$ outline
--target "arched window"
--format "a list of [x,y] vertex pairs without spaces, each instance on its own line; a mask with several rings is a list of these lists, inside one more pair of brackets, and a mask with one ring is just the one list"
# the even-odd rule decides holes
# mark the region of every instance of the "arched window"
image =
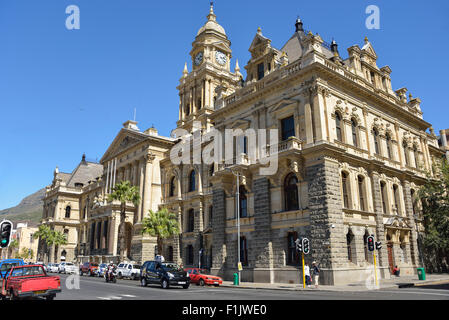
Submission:
[[202,99],[200,98],[198,98],[197,103],[197,108],[199,111],[202,107]]
[[348,175],[346,172],[342,172],[342,188],[343,204],[344,208],[349,208],[349,197],[348,188]]
[[170,180],[169,193],[169,197],[173,197],[175,194],[175,177],[173,176]]
[[397,214],[399,214],[400,210],[400,204],[399,189],[397,185],[395,185],[397,184],[393,185],[394,203],[395,209],[397,210]]
[[297,185],[298,181],[297,177],[293,174],[291,174],[286,177],[284,184],[285,204],[285,210],[288,211],[299,210],[298,188]]
[[389,159],[392,159],[391,142],[391,138],[389,134],[386,135],[386,140],[387,154]]
[[352,138],[353,144],[356,147],[358,147],[357,130],[357,124],[355,120],[353,119],[351,119]]
[[189,189],[188,187],[189,192],[195,191],[196,189],[196,183],[195,178],[196,180],[196,175],[195,170],[192,170],[189,176]]
[[402,146],[403,144],[404,154],[404,159],[406,166],[409,166],[409,158],[407,142],[404,139]]
[[377,129],[375,128],[374,127],[372,132],[374,140],[375,154],[380,155],[379,142],[379,134]]
[[65,209],[65,218],[70,218],[71,212],[71,207],[69,206],[68,205]]
[[347,244],[347,257],[349,261],[353,262],[353,252],[352,248],[354,237],[354,236],[351,231],[352,230],[349,230],[346,236]]
[[212,164],[209,169],[209,175],[212,176],[214,175],[214,169],[215,171],[214,164]]
[[187,219],[187,232],[194,232],[194,209],[190,209],[188,212]]
[[239,189],[239,206],[240,218],[242,218],[247,217],[247,194],[246,190],[244,186],[240,186]]
[[365,197],[364,193],[365,193],[364,181],[364,177],[362,176],[358,176],[358,185],[359,195],[360,209],[361,211],[365,211]]
[[382,181],[380,183],[381,191],[382,209],[384,214],[388,213],[387,212],[387,207],[386,203],[387,199],[386,187],[386,183]]
[[415,167],[418,168],[419,168],[419,156],[418,151],[416,145],[414,145],[413,150],[414,157],[415,163]]
[[187,104],[185,108],[185,115],[188,116],[190,115],[190,104]]
[[338,141],[343,142],[342,137],[341,119],[341,115],[337,112],[335,114],[336,129],[337,139]]

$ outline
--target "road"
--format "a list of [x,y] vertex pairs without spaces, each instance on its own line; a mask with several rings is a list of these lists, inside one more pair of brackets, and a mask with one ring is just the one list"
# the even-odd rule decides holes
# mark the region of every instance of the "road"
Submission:
[[312,290],[308,291],[298,291],[255,289],[243,289],[224,287],[200,287],[193,284],[187,289],[174,287],[164,290],[154,284],[147,287],[141,287],[139,281],[120,279],[115,283],[106,283],[103,278],[81,276],[79,282],[79,288],[68,289],[66,283],[70,283],[72,278],[68,279],[68,275],[60,274],[61,280],[62,292],[57,295],[55,300],[192,300],[307,300],[449,300],[449,284],[433,285],[400,289],[386,289],[361,292],[341,292]]

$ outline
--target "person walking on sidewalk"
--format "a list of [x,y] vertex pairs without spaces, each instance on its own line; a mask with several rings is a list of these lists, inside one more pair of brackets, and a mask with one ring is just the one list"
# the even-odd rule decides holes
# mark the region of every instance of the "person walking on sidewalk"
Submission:
[[316,262],[317,261],[313,261],[312,266],[312,273],[314,281],[315,287],[316,288],[318,288],[319,280],[319,276],[320,270]]
[[311,284],[310,277],[310,269],[308,263],[305,263],[304,270],[305,278],[307,287],[310,287],[310,282]]

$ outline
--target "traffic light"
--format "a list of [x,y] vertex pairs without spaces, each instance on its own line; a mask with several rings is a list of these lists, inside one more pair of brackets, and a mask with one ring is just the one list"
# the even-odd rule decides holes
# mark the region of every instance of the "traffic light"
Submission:
[[0,227],[0,246],[1,248],[5,248],[9,246],[10,242],[11,235],[12,229],[12,224],[10,221],[6,220],[5,220],[1,222]]
[[298,252],[302,252],[303,251],[302,242],[299,238],[295,240],[296,247],[296,251]]
[[310,243],[309,239],[305,238],[303,238],[302,243],[303,250],[304,254],[309,254],[310,252]]
[[375,243],[376,249],[376,250],[380,250],[382,247],[382,245],[380,241]]
[[369,236],[367,239],[367,244],[369,252],[370,251],[374,251],[375,246],[374,242],[374,238],[373,236]]

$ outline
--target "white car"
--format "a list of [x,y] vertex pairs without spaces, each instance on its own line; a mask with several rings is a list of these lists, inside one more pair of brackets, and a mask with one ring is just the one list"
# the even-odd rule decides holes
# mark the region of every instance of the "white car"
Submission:
[[59,271],[59,264],[57,263],[52,263],[48,265],[48,272],[54,273],[58,273]]
[[116,273],[117,271],[118,278],[122,278],[124,277],[129,278],[134,280],[139,279],[140,275],[140,270],[141,266],[137,264],[129,263],[120,263],[117,267]]
[[66,273],[64,274],[71,273],[76,273],[78,272],[78,268],[73,263],[69,262],[61,262],[58,267],[58,273]]

